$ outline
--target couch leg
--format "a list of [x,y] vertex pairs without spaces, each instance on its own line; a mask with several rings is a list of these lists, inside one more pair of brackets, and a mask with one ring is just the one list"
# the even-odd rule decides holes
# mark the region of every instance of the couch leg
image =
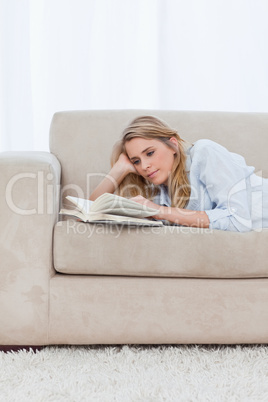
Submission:
[[17,352],[21,350],[25,350],[28,351],[32,350],[35,354],[38,351],[42,350],[44,347],[45,346],[40,346],[22,345],[0,345],[0,352],[2,351],[6,353],[11,352]]

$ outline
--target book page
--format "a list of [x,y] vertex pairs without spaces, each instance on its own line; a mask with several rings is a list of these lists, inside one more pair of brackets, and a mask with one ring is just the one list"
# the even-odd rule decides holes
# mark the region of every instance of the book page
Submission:
[[[133,217],[142,218],[146,218],[152,216],[156,214],[155,212],[153,213],[149,210],[132,209],[124,208],[114,208],[110,209],[108,208],[104,210],[101,210],[101,213],[117,215]],[[88,215],[92,214],[92,215],[97,213],[99,212],[94,212],[90,211]]]
[[123,197],[117,196],[119,195],[105,193],[99,197],[94,202],[90,209],[91,212],[99,212],[120,214],[126,216],[152,216],[158,213],[158,209],[153,209]]
[[134,217],[126,216],[121,216],[112,214],[96,213],[91,213],[87,218],[87,222],[93,222],[91,223],[98,222],[108,222],[110,221],[119,224],[126,223],[135,225],[156,226],[163,226],[163,222],[158,220],[154,220],[144,219]]
[[79,198],[71,196],[67,196],[66,198],[70,201],[81,211],[85,214],[87,214],[89,213],[94,202],[90,200]]
[[78,218],[84,222],[93,223],[106,223],[135,225],[148,226],[163,226],[163,222],[158,220],[153,220],[136,218],[134,217],[114,215],[112,214],[95,213],[91,213],[86,216],[81,212],[77,210],[60,209],[60,214],[66,215]]
[[62,209],[61,209],[59,213],[59,214],[66,215],[79,218],[80,219],[84,222],[88,221],[87,220],[86,216],[81,212],[78,210]]

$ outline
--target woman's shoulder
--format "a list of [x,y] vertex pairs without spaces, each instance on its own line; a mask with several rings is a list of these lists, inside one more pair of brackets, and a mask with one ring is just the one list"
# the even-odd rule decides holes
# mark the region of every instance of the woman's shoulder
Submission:
[[221,145],[220,144],[213,141],[214,140],[206,139],[201,139],[194,142],[192,149],[194,151],[198,150],[198,151],[214,149],[217,150],[225,150],[225,148]]
[[193,145],[190,150],[190,154],[192,159],[194,158],[196,159],[203,158],[207,155],[213,154],[218,152],[222,153],[229,152],[223,146],[211,140],[207,139],[201,139],[196,141]]
[[[197,166],[206,164],[215,165],[219,163],[227,163],[233,166],[239,166],[240,168],[244,168],[248,169],[249,168],[246,163],[245,159],[241,155],[231,152],[226,148],[218,143],[208,139],[200,139],[194,143],[190,150],[190,154],[192,166]],[[254,167],[250,167],[251,170],[255,168]]]

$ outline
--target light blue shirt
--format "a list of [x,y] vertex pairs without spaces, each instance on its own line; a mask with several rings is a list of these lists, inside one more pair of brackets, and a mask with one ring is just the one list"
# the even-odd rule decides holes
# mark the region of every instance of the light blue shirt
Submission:
[[[198,141],[186,151],[187,158],[186,167],[191,188],[191,195],[185,210],[204,211],[207,213],[210,223],[210,228],[223,230],[243,232],[254,230],[260,230],[265,227],[268,228],[268,179],[264,179],[254,173],[254,167],[247,165],[244,158],[237,154],[230,152],[222,146],[210,140],[203,139]],[[160,193],[155,202],[161,205],[171,205],[166,186],[160,186]]]

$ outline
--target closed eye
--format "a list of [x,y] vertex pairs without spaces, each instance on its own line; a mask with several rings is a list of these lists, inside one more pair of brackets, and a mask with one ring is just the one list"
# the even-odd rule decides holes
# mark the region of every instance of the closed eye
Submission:
[[[153,155],[155,152],[155,150],[151,150],[153,151],[148,151],[146,154],[147,158],[148,157],[154,156]],[[140,163],[140,159],[137,159],[133,160],[134,158],[130,161],[132,161],[133,165],[138,165]],[[145,152],[144,150],[143,152]]]

